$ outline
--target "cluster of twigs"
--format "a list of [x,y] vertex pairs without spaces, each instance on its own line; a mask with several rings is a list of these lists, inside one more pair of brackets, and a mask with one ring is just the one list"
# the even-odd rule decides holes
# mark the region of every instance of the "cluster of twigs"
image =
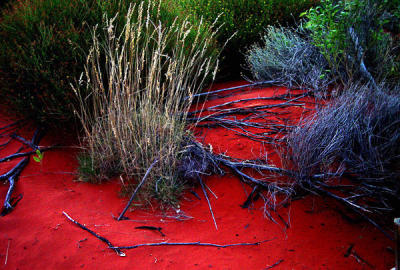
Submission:
[[[17,121],[15,122],[0,128],[0,138],[7,138],[6,142],[0,145],[1,149],[4,149],[12,140],[16,140],[20,142],[24,145],[16,151],[16,153],[0,158],[0,163],[10,161],[17,158],[22,158],[12,169],[5,173],[0,176],[0,181],[6,181],[10,184],[0,213],[0,216],[4,216],[10,213],[22,198],[22,194],[15,197],[12,196],[17,182],[20,174],[27,165],[29,161],[30,156],[38,151],[43,152],[53,148],[54,147],[41,147],[38,145],[40,141],[44,134],[44,130],[40,129],[40,128],[36,130],[30,142],[22,137],[16,134],[15,132],[21,125],[25,121]],[[21,152],[24,148],[24,146],[32,149],[32,151]]]
[[[215,128],[220,127],[233,132],[238,135],[254,141],[277,146],[279,144],[282,137],[295,127],[293,123],[288,119],[284,117],[288,112],[282,110],[292,107],[299,107],[306,111],[306,105],[308,101],[304,101],[305,97],[310,96],[311,92],[295,93],[288,92],[280,95],[239,99],[189,112],[187,120],[190,123],[196,123],[197,127]],[[217,95],[218,98],[230,96],[235,94],[234,90],[249,91],[255,87],[269,85],[273,81],[264,81],[255,83],[207,92],[209,99]],[[272,104],[266,104],[262,105],[258,104],[246,106],[234,106],[238,104],[244,104],[255,101],[264,101],[270,100],[275,102]],[[221,96],[221,92],[230,92]]]
[[[288,168],[295,172],[296,183],[303,188],[334,198],[378,227],[383,219],[399,214],[400,178],[399,166],[400,162],[400,96],[396,94],[389,94],[382,91],[369,91],[367,86],[355,87],[308,118],[288,136],[286,158]],[[319,179],[311,176],[320,175]]]
[[[220,127],[225,128],[237,134],[259,142],[276,145],[283,156],[283,169],[268,165],[268,160],[238,160],[222,155],[217,155],[211,152],[206,155],[209,164],[217,164],[219,168],[229,169],[245,183],[251,186],[252,190],[242,207],[248,207],[252,201],[260,197],[264,199],[266,206],[266,214],[272,221],[271,211],[275,212],[278,207],[287,203],[298,191],[309,192],[334,199],[381,230],[385,235],[391,238],[382,222],[382,217],[390,217],[398,213],[400,183],[398,166],[399,162],[400,122],[400,110],[399,97],[379,90],[371,92],[369,85],[354,86],[336,100],[326,106],[317,106],[317,111],[296,127],[296,123],[275,120],[280,111],[270,111],[271,107],[283,108],[287,106],[304,106],[305,102],[300,99],[306,97],[309,93],[264,97],[233,101],[206,108],[202,111],[193,111],[188,119],[197,123],[201,127],[213,128]],[[258,99],[262,100],[266,99],[283,100],[274,105],[226,108],[226,106]],[[220,95],[224,89],[208,93],[208,95]],[[277,200],[277,195],[283,195],[281,201]],[[226,90],[238,90],[237,86]],[[280,177],[284,177],[284,181],[279,181]],[[287,225],[283,218],[278,217]],[[259,82],[253,86],[260,86]],[[195,145],[200,149],[201,145]],[[209,151],[203,147],[203,151]],[[258,133],[257,129],[263,131]]]

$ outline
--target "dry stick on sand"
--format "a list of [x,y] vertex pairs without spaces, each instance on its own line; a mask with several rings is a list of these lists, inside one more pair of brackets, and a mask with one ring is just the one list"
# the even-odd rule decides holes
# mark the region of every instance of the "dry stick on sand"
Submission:
[[[236,90],[251,87],[262,86],[276,83],[276,81],[261,81],[263,82],[258,82],[249,84],[232,87],[228,88],[222,89],[206,92],[201,93],[193,95],[192,97],[197,97],[213,95],[219,93],[227,91]],[[189,97],[185,98],[188,99],[189,99]]]
[[117,248],[113,248],[114,246],[109,240],[99,235],[73,219],[65,212],[63,210],[63,215],[72,222],[84,230],[88,232],[100,240],[106,243],[109,247],[114,249],[118,255],[122,257],[126,256],[124,252]]
[[248,243],[244,243],[224,244],[223,245],[219,244],[210,243],[194,242],[181,242],[177,243],[171,242],[149,243],[140,244],[129,246],[115,246],[107,239],[99,235],[73,219],[65,212],[62,214],[69,220],[78,226],[82,229],[88,232],[100,240],[104,242],[120,256],[126,256],[124,252],[120,251],[123,249],[134,249],[139,247],[150,246],[207,246],[211,247],[224,248],[238,246],[256,246],[266,242],[272,241],[273,239],[266,240],[257,242]]
[[150,246],[207,246],[211,247],[224,248],[238,246],[255,246],[267,242],[274,240],[272,239],[268,240],[260,241],[259,242],[245,243],[223,244],[225,245],[211,243],[193,242],[177,242],[179,243],[173,242],[169,242],[149,243],[140,244],[129,246],[110,247],[113,249],[134,249],[139,247]]
[[[17,153],[10,155],[0,159],[0,163],[3,162],[7,162],[13,159],[21,157],[28,156],[34,154],[36,154],[36,151],[28,151],[30,152]],[[57,146],[55,145],[51,146],[38,148],[38,150],[42,153],[49,150],[53,149]]]
[[139,190],[145,181],[147,177],[151,170],[158,161],[158,159],[156,159],[150,166],[147,170],[143,178],[139,184],[136,188],[130,199],[128,203],[117,219],[119,221],[122,219],[127,218],[123,216],[129,208],[136,194]]
[[206,199],[209,207],[210,212],[212,216],[213,220],[216,230],[218,230],[218,228],[215,218],[211,205],[211,204],[208,197],[207,192],[205,188],[204,184],[200,176],[197,177],[199,182],[201,186]]
[[266,268],[265,269],[265,270],[270,269],[271,269],[276,266],[283,262],[285,260],[281,259],[279,260],[273,264],[269,266]]
[[6,265],[8,261],[8,257],[10,244],[11,239],[8,239],[8,243],[6,253],[4,265]]

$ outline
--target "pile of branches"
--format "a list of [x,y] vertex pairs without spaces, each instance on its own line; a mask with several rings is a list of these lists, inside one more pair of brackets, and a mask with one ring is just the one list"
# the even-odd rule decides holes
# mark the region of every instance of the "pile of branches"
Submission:
[[297,183],[301,188],[334,198],[343,203],[352,210],[372,221],[385,217],[391,217],[400,214],[400,95],[378,90],[372,92],[371,87],[367,86],[354,86],[341,96],[324,107],[317,110],[315,114],[305,119],[287,138],[287,147],[285,152],[286,168],[292,171]]
[[[6,141],[0,145],[0,150],[5,148],[14,140],[18,141],[23,144],[16,152],[16,153],[0,158],[0,163],[7,162],[15,159],[22,158],[13,168],[0,176],[0,181],[8,182],[9,186],[3,205],[0,212],[0,216],[5,216],[11,212],[22,198],[22,194],[13,197],[13,193],[20,175],[24,168],[28,165],[30,156],[40,153],[41,156],[44,151],[51,150],[54,146],[48,147],[40,147],[39,143],[44,135],[44,130],[39,128],[35,132],[31,140],[29,141],[15,133],[26,121],[17,121],[15,122],[0,128],[0,138],[6,138]],[[31,151],[21,151],[27,148],[31,148]]]
[[[287,134],[295,127],[296,123],[291,122],[286,116],[288,112],[284,110],[293,107],[299,107],[307,111],[305,98],[313,95],[312,91],[305,91],[301,93],[293,93],[289,92],[283,94],[265,97],[258,97],[242,99],[238,99],[198,110],[189,112],[186,120],[190,123],[196,123],[196,127],[213,128],[224,128],[234,133],[239,136],[261,143],[277,146],[281,143],[283,136]],[[221,98],[229,97],[235,95],[238,90],[242,94],[246,91],[251,91],[256,87],[270,85],[277,82],[271,81],[263,81],[261,82],[253,83],[199,94],[194,96],[200,98],[206,96],[209,100],[216,97]],[[233,106],[239,104],[244,104],[255,101],[265,101],[267,100],[279,103],[260,105]]]

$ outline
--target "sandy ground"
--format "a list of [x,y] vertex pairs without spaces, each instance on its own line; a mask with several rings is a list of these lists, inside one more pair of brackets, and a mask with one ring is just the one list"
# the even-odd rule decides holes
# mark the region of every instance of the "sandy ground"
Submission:
[[[218,231],[214,226],[207,204],[200,188],[195,189],[201,200],[188,192],[184,194],[179,212],[191,217],[187,221],[176,220],[177,213],[172,210],[166,213],[159,211],[155,205],[146,209],[134,209],[126,214],[131,220],[117,222],[113,217],[118,215],[128,200],[119,196],[120,183],[118,179],[99,185],[74,181],[77,162],[75,157],[78,149],[72,147],[46,151],[42,163],[31,161],[22,173],[14,195],[23,194],[23,198],[11,214],[0,218],[0,269],[211,269],[264,269],[279,262],[273,269],[373,269],[388,269],[394,265],[393,243],[371,225],[365,223],[351,224],[338,213],[335,202],[314,196],[292,202],[287,208],[283,208],[278,212],[292,225],[286,230],[283,224],[275,224],[263,215],[263,203],[259,199],[248,210],[240,207],[251,190],[230,173],[225,176],[208,176],[203,179],[218,198],[209,195],[218,226]],[[272,152],[272,148],[236,135],[234,132],[219,128],[197,130],[204,144],[211,144],[215,152],[225,153],[237,158],[256,158]],[[258,246],[241,246],[222,249],[213,247],[181,246],[143,247],[126,251],[126,257],[120,257],[105,244],[69,221],[62,215],[63,211],[118,246],[166,241],[173,242],[193,242],[197,241],[221,244],[270,240]],[[282,88],[263,88],[207,102],[206,107],[237,99],[278,94],[287,91]],[[68,141],[70,145],[76,144],[76,140],[66,140],[64,135],[51,130],[42,141],[41,146]],[[13,153],[22,145],[15,141],[0,151],[0,157]],[[156,231],[139,230],[134,228],[141,225],[162,227],[165,238]],[[0,163],[0,173],[4,173],[15,165],[19,160]],[[301,117],[303,108],[290,109],[288,117],[295,120]],[[344,256],[350,245],[354,245],[353,250],[371,266],[359,260],[354,256]],[[32,138],[34,127],[26,127],[18,133],[27,138]],[[4,200],[9,185],[0,185],[0,200]],[[3,112],[0,116],[2,126],[13,121]],[[214,86],[220,88],[236,85],[241,82]],[[278,164],[278,158],[270,154],[268,158]],[[251,103],[238,103],[231,106],[246,106]],[[7,138],[0,138],[0,144],[5,142]],[[270,100],[262,104],[271,104]]]

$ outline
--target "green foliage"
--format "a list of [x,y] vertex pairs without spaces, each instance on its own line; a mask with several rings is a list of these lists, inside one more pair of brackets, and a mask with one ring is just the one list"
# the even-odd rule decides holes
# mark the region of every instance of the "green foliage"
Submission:
[[[104,20],[103,15],[118,14],[116,18],[116,33],[121,32],[129,4],[139,2],[135,0],[112,0],[108,1],[86,0],[22,0],[11,2],[7,8],[2,10],[0,22],[0,98],[8,100],[17,111],[37,121],[45,121],[52,120],[55,124],[59,120],[68,121],[73,118],[73,111],[71,106],[76,98],[70,86],[81,75],[92,40],[92,26],[99,24]],[[177,10],[171,10],[161,0],[160,10],[154,10],[151,16],[155,17],[166,25],[171,25],[179,14]],[[209,54],[217,55],[216,50],[210,48]],[[194,33],[190,31],[188,39],[196,37]],[[203,34],[207,34],[205,30],[201,30]]]
[[[326,58],[333,73],[342,83],[346,83],[359,77],[358,68],[359,64],[357,60],[357,51],[349,33],[350,26],[354,29],[364,53],[363,58],[368,69],[377,80],[388,79],[398,79],[399,61],[394,60],[393,50],[395,46],[394,41],[390,34],[384,31],[384,25],[389,22],[388,18],[396,17],[400,9],[400,1],[396,1],[380,0],[376,1],[354,0],[350,1],[346,0],[322,0],[320,5],[301,15],[306,15],[307,21],[305,28],[309,30],[314,43],[321,51]],[[392,11],[391,17],[386,15]]]
[[84,153],[80,153],[77,157],[78,163],[79,164],[78,168],[79,180],[86,182],[93,182],[91,183],[97,182],[95,181],[100,182],[99,179],[99,174],[98,170],[95,169],[95,165],[93,164],[93,160],[90,156],[90,155]]
[[[319,1],[315,0],[255,0],[184,0],[178,1],[187,12],[202,17],[207,21],[211,23],[218,19],[217,25],[221,27],[218,38],[221,45],[222,45],[235,34],[228,44],[224,54],[226,61],[231,61],[237,59],[243,59],[241,51],[260,39],[260,33],[269,25],[281,24],[285,25],[291,23],[298,18],[299,14],[312,6]],[[232,69],[232,65],[228,68]]]
[[40,163],[43,159],[44,154],[38,149],[36,151],[36,156],[33,156],[34,161]]

